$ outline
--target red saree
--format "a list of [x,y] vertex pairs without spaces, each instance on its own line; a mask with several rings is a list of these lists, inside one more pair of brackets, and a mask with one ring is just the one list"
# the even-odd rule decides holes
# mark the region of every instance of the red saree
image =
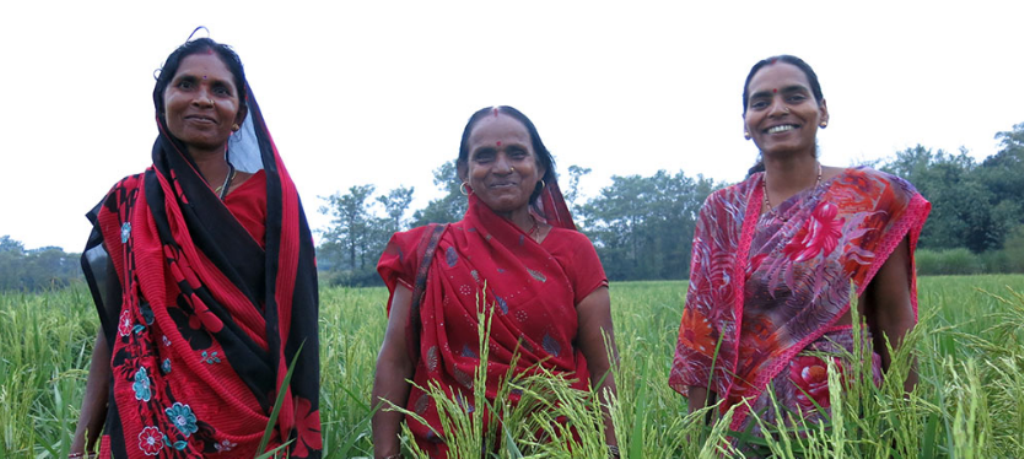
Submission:
[[[769,213],[761,214],[763,173],[754,174],[743,182],[712,194],[701,209],[693,244],[690,281],[669,385],[686,396],[689,386],[706,387],[725,399],[722,411],[738,405],[730,428],[743,431],[749,421],[750,406],[774,422],[766,389],[771,386],[781,406],[810,418],[817,418],[814,401],[828,408],[828,388],[822,359],[803,354],[805,350],[837,353],[853,350],[852,328],[835,325],[849,310],[851,289],[859,296],[901,241],[909,239],[911,266],[911,302],[916,316],[917,306],[913,252],[931,205],[905,180],[864,167],[849,169],[814,188],[797,194],[777,207],[779,219]],[[717,359],[712,359],[719,340]]]
[[[88,216],[95,226],[83,255],[83,267],[94,297],[111,355],[112,379],[106,423],[101,441],[101,456],[122,458],[167,457],[254,457],[278,393],[287,391],[268,450],[293,439],[285,455],[292,457],[319,457],[321,445],[318,405],[319,378],[317,324],[318,296],[312,239],[295,188],[275,148],[250,89],[248,119],[229,145],[229,158],[235,165],[247,164],[255,174],[223,203],[208,187],[181,143],[169,135],[164,122],[158,118],[160,134],[153,148],[153,165],[143,173],[122,179]],[[290,385],[283,386],[286,369],[298,356]]]
[[[400,281],[412,290],[418,276],[426,276],[422,301],[410,313],[410,352],[416,364],[413,380],[416,385],[427,388],[429,380],[451,388],[450,396],[463,402],[465,409],[473,411],[473,376],[479,363],[477,295],[486,295],[487,307],[493,307],[486,395],[492,402],[497,393],[499,380],[505,377],[517,347],[520,355],[514,373],[521,374],[543,360],[544,367],[557,373],[572,375],[577,388],[584,389],[590,384],[586,360],[574,343],[577,332],[576,304],[607,282],[593,246],[585,236],[576,231],[560,198],[556,184],[548,184],[542,199],[548,211],[546,220],[554,227],[540,244],[470,195],[468,211],[462,220],[444,227],[433,225],[395,234],[380,259],[378,270],[392,294]],[[422,391],[413,386],[406,407],[424,417],[429,426],[407,419],[418,445],[432,457],[448,457],[435,402]],[[429,245],[436,245],[428,270],[418,269]]]

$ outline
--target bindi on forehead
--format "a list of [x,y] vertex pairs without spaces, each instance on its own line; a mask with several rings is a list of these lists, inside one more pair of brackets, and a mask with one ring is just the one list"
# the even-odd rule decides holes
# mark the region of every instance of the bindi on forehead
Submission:
[[496,144],[499,148],[502,144],[502,142],[501,141],[497,141]]
[[496,107],[494,107],[492,111],[492,113],[494,117],[498,117],[499,113],[499,109]]
[[773,88],[772,91],[772,93],[778,93],[778,89],[777,88]]

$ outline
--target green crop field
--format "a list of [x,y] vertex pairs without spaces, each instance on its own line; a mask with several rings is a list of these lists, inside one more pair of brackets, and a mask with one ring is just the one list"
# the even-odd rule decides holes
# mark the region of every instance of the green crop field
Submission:
[[[618,373],[619,396],[610,406],[623,458],[741,457],[738,449],[783,457],[834,458],[940,457],[963,458],[1024,458],[1024,295],[1024,276],[972,276],[920,278],[919,293],[922,326],[908,339],[917,353],[921,383],[912,396],[904,397],[896,378],[890,378],[879,389],[867,382],[844,386],[842,401],[834,400],[831,422],[812,426],[790,425],[763,440],[726,441],[721,421],[714,430],[703,425],[703,413],[687,416],[686,401],[666,386],[685,292],[685,282],[641,282],[612,284],[613,310],[621,361]],[[88,290],[80,286],[46,294],[0,294],[0,457],[66,457],[69,438],[74,429],[98,323]],[[321,410],[326,458],[371,456],[369,396],[376,356],[384,331],[386,290],[333,288],[321,290]],[[508,408],[502,433],[479,431],[484,409],[467,416],[450,403],[459,430],[448,437],[464,451],[492,450],[497,457],[605,457],[604,440],[593,407],[594,397],[566,390],[564,381],[535,379],[513,382],[523,389],[526,408]],[[577,436],[563,433],[551,419],[560,414],[576,427]],[[907,371],[909,356],[900,356],[894,365],[894,375]],[[557,408],[526,412],[558,398]]]

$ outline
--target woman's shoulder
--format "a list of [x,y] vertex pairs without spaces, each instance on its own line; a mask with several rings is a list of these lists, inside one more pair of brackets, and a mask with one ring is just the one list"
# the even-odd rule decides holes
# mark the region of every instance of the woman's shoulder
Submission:
[[561,245],[565,245],[573,247],[586,246],[593,246],[592,241],[586,235],[579,231],[571,229],[558,227],[552,227],[546,237],[547,238],[551,238],[551,242],[555,242]]
[[719,188],[710,193],[705,200],[702,207],[707,208],[721,206],[727,204],[733,206],[745,202],[750,194],[751,190],[759,184],[760,177],[764,174],[761,171],[750,175],[740,182]]
[[914,195],[919,194],[918,190],[911,183],[905,179],[896,175],[867,166],[855,166],[847,169],[842,173],[847,182],[858,183],[877,183],[879,190],[890,190],[908,199]]

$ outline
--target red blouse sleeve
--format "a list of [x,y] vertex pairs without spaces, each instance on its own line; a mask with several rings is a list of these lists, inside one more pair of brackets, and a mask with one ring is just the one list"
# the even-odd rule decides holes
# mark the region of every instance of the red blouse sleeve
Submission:
[[594,247],[590,240],[583,234],[572,230],[553,228],[547,238],[555,237],[551,241],[545,240],[544,246],[548,246],[550,252],[562,265],[572,286],[574,293],[574,301],[577,305],[589,295],[599,288],[608,285],[607,277]]
[[[411,290],[414,289],[415,276],[419,265],[419,255],[418,246],[424,235],[424,231],[430,227],[418,227],[408,231],[395,233],[389,241],[377,265],[377,270],[392,296],[399,282]],[[390,308],[390,297],[387,307]]]

